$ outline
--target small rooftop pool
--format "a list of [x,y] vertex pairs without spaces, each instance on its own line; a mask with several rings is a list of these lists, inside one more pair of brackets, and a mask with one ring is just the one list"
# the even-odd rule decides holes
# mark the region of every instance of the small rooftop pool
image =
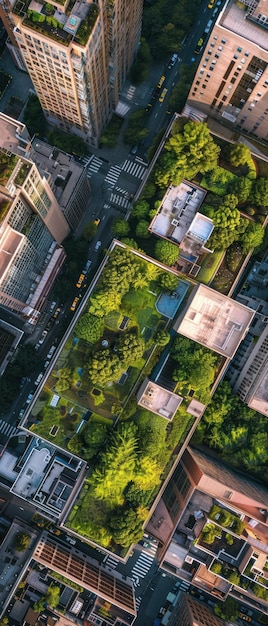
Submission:
[[158,298],[155,304],[157,310],[164,316],[170,319],[173,319],[188,290],[190,285],[186,282],[182,280],[178,280],[178,284],[175,290],[171,292],[162,292]]

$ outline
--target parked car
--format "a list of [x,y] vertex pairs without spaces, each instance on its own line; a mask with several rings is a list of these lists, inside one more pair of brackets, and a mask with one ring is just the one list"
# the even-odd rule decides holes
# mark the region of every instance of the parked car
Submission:
[[33,394],[30,393],[27,398],[26,400],[26,404],[29,404],[31,401],[33,397]]
[[89,269],[92,264],[92,260],[88,260],[83,271],[84,275],[85,274],[87,273]]
[[54,319],[56,319],[60,313],[61,311],[61,307],[57,307],[57,308],[53,316]]
[[138,150],[138,147],[139,146],[136,145],[132,146],[132,147],[130,151],[131,156],[132,155],[136,155]]
[[36,387],[37,385],[38,387],[38,385],[41,381],[43,377],[43,375],[41,372],[36,379],[34,383]]
[[75,297],[75,299],[74,299],[70,308],[71,311],[74,311],[79,301],[79,297]]
[[102,244],[102,242],[101,241],[97,241],[95,245],[94,251],[97,252],[101,246]]
[[162,103],[164,100],[168,90],[167,88],[164,88],[159,98],[159,102]]

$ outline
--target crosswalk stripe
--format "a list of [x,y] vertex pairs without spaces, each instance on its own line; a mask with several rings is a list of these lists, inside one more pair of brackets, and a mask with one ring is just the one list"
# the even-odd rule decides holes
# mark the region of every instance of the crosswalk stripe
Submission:
[[6,437],[10,437],[16,433],[20,432],[19,431],[16,427],[8,423],[3,420],[0,420],[0,433],[1,431],[3,435],[6,435]]
[[143,563],[151,565],[154,559],[153,557],[149,557],[149,554],[148,556],[149,558],[144,557],[146,556],[139,557],[139,558],[137,562],[143,564]]
[[138,566],[134,566],[133,571],[132,569],[132,574],[145,575],[147,574],[150,568],[150,567],[145,568],[147,567]]
[[150,567],[151,567],[153,560],[153,559],[150,561],[145,560],[147,559],[139,559],[137,562],[138,564],[143,566],[143,565]]
[[127,198],[120,196],[117,194],[111,193],[109,200],[109,202],[111,202],[114,204],[123,208],[128,208],[130,203],[129,202]]
[[121,167],[119,166],[112,166],[106,176],[105,181],[106,183],[111,184],[115,184],[117,181],[121,173]]
[[125,160],[122,166],[122,170],[129,174],[138,178],[142,178],[146,169],[146,166],[139,163],[137,163],[133,161]]
[[87,177],[89,178],[91,177],[93,173],[97,173],[103,163],[103,161],[97,157],[95,156],[94,156],[87,168]]

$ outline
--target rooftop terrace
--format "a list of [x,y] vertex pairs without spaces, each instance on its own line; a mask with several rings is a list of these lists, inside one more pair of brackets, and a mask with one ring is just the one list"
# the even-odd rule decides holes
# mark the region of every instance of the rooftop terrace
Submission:
[[183,399],[182,397],[175,394],[146,379],[142,385],[137,395],[138,403],[142,407],[167,419],[172,420]]
[[[153,219],[148,230],[158,235],[169,239],[175,243],[179,244],[189,229],[202,202],[206,194],[206,191],[190,183],[184,181],[177,187],[170,186],[167,191],[157,214]],[[198,229],[198,223],[195,228]]]
[[244,336],[255,313],[253,310],[201,284],[194,289],[188,301],[188,306],[179,317],[174,326],[175,330],[185,336],[228,358],[232,358]]

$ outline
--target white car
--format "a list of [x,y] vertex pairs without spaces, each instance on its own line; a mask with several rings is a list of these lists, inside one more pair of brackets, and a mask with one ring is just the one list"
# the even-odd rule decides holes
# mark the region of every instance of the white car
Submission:
[[43,377],[43,375],[44,374],[40,373],[34,383],[36,387],[37,385],[38,387],[38,385],[41,381]]
[[97,252],[101,246],[102,244],[102,242],[101,241],[97,241],[95,245],[94,251]]
[[26,404],[29,404],[31,401],[33,397],[33,394],[30,393],[27,398],[26,400]]

